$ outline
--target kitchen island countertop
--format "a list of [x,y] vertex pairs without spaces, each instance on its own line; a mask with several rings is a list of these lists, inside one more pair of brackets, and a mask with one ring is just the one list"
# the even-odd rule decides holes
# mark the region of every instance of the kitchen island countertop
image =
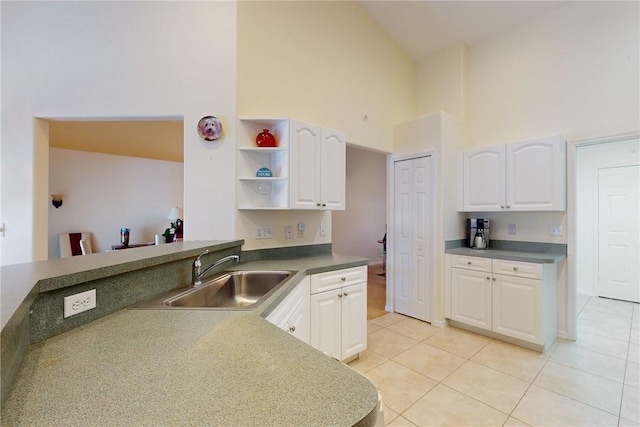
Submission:
[[254,311],[192,310],[138,310],[124,309],[31,346],[11,392],[2,410],[2,425],[244,425],[374,425],[379,401],[375,387],[363,376],[269,323],[263,318],[307,274],[366,264],[366,259],[329,254],[291,260],[263,261],[237,265],[238,269],[264,268],[297,270],[290,281]]

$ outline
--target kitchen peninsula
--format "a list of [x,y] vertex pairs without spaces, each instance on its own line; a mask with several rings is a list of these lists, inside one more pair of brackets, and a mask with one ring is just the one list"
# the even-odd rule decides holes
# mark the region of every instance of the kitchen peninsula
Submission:
[[[293,277],[254,311],[196,310],[136,310],[122,309],[29,346],[2,411],[2,425],[117,425],[375,425],[379,398],[375,388],[365,377],[316,350],[263,319],[306,275],[367,264],[365,259],[332,254],[328,252],[300,258],[250,261],[233,267],[239,269],[284,269],[296,271]],[[36,279],[36,290],[26,292],[25,299],[32,300],[47,287],[62,286],[62,277],[95,281],[108,274],[122,275],[132,268],[155,270],[168,262],[187,264],[206,248],[224,253],[238,249],[242,241],[230,242],[188,242],[122,251],[76,258],[81,265],[58,270],[62,264],[48,261],[26,267],[14,267],[11,283],[19,279],[15,269],[22,269],[24,280]],[[14,319],[5,321],[6,310],[14,309],[14,316],[21,313],[20,305],[4,307],[5,267],[3,271],[3,378],[5,357],[5,328],[12,327]]]

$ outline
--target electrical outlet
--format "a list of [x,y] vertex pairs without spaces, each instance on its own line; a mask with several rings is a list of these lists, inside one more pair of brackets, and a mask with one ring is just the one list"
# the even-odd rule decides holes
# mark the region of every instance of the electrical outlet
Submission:
[[270,226],[260,227],[256,226],[258,227],[255,227],[255,239],[271,239],[272,237],[272,229]]
[[508,234],[511,235],[515,235],[516,233],[516,225],[514,224],[508,224]]
[[303,238],[304,237],[305,225],[304,223],[298,223],[298,236],[299,238]]
[[96,289],[91,290],[69,296],[64,298],[64,310],[63,317],[66,318],[91,309],[95,308],[97,303],[96,298]]
[[292,239],[293,237],[293,229],[291,225],[287,225],[286,227],[285,225],[285,239]]
[[319,236],[326,236],[326,229],[325,224],[320,224],[319,229]]
[[561,236],[562,234],[562,227],[559,225],[555,225],[550,227],[550,235],[555,236]]

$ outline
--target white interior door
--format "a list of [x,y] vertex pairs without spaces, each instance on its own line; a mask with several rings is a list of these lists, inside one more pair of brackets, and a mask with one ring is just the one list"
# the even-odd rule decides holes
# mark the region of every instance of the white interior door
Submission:
[[627,167],[607,168],[599,169],[598,184],[598,292],[600,296],[638,302],[640,301],[639,223],[640,213],[639,201],[640,197],[640,166],[625,166]]
[[394,269],[393,274],[395,311],[426,321],[431,321],[432,253],[433,179],[432,157],[428,156],[394,162],[394,249]]

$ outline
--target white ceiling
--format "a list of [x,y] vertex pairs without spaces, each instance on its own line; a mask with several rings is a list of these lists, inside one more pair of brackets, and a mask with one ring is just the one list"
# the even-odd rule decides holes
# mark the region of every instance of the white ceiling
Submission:
[[460,41],[471,47],[485,40],[547,13],[567,3],[567,1],[488,1],[481,0],[467,1],[442,0],[438,1],[416,0],[391,0],[387,1],[367,0],[358,0],[362,6],[390,35],[406,52],[416,60],[420,60],[441,49]]

